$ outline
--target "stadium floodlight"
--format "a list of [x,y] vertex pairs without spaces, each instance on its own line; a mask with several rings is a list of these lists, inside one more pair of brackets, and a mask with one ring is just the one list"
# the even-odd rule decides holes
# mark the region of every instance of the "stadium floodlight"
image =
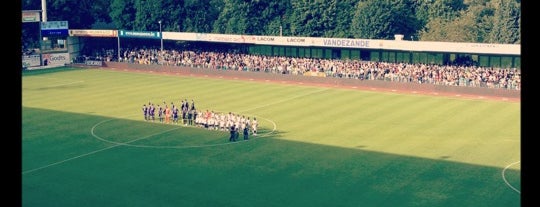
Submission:
[[161,23],[163,22],[160,20],[158,21],[159,25],[160,38],[161,42],[161,52],[163,52],[163,41],[162,28]]

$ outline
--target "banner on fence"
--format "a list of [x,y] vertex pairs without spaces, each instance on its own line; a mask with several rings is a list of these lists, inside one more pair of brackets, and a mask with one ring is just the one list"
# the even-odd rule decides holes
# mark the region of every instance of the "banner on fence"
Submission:
[[40,55],[23,55],[22,58],[22,66],[27,68],[30,67],[40,66]]
[[42,65],[45,66],[63,66],[70,63],[69,53],[51,53],[47,54],[43,54],[42,57]]
[[101,66],[99,67],[103,66],[103,61],[95,60],[86,60],[85,63],[86,65],[91,66]]

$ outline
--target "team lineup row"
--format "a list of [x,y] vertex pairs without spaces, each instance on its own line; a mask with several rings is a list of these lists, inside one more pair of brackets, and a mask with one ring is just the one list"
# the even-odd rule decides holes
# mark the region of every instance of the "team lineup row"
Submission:
[[247,140],[249,134],[256,136],[257,134],[258,122],[255,116],[252,120],[251,117],[230,112],[228,113],[216,112],[208,110],[204,111],[196,109],[193,99],[191,104],[186,100],[181,101],[180,107],[175,106],[172,101],[169,107],[164,100],[162,105],[149,102],[147,104],[143,104],[142,110],[145,121],[156,121],[156,111],[157,113],[157,119],[160,123],[171,124],[182,124],[186,126],[194,126],[211,130],[231,131],[231,136],[230,141],[236,141],[238,136],[238,131],[243,131],[244,139]]

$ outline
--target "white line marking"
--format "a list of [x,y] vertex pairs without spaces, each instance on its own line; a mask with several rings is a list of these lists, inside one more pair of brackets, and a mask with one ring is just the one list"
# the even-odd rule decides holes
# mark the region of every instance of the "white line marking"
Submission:
[[[97,150],[84,154],[70,158],[47,165],[30,170],[24,171],[22,173],[23,175],[28,173],[36,171],[42,169],[57,165],[68,161],[87,156],[102,151],[116,147],[140,140],[144,139],[160,134],[170,131],[178,129],[176,128],[172,128],[174,129],[167,130],[157,133],[143,137],[133,140],[129,141],[125,143],[121,143],[116,145],[101,149]],[[104,122],[106,121],[101,121]]]
[[[92,136],[106,142],[112,143],[117,145],[112,146],[102,149],[94,151],[81,155],[60,161],[44,166],[22,172],[23,175],[32,172],[42,169],[46,168],[66,162],[72,160],[89,155],[102,151],[116,147],[121,146],[132,146],[129,143],[144,139],[173,130],[179,129],[180,127],[167,130],[144,137],[143,137],[123,143],[111,142],[113,141],[103,139],[95,135],[93,131],[94,131],[95,127],[102,123],[111,120],[105,120],[98,123],[92,127],[91,132]],[[243,110],[242,112],[248,111],[261,108],[268,106],[273,105],[294,99],[305,96],[324,91],[329,89],[327,88],[319,90],[285,99],[264,105]],[[274,129],[270,132],[264,135],[257,137],[262,137],[268,135],[272,133],[276,130],[277,126],[272,120],[266,119],[274,125]],[[139,147],[143,147],[140,144]]]
[[[102,138],[95,134],[94,132],[95,128],[101,124],[115,119],[110,119],[98,123],[92,127],[91,134],[96,138],[102,141],[114,144],[132,147],[146,148],[167,149],[176,149],[199,148],[203,148],[208,147],[221,146],[235,144],[247,141],[250,141],[248,140],[242,140],[235,142],[229,142],[214,144],[191,145],[177,146],[164,146],[146,145],[128,144],[134,141],[125,142],[127,143],[116,142]],[[277,126],[272,120],[267,119],[263,117],[259,117],[260,119],[264,119],[268,121],[273,124],[273,128],[272,131],[266,133],[256,137],[260,138],[269,136],[270,135],[276,130]],[[146,138],[167,132],[173,130],[167,130],[162,132],[147,136]],[[181,125],[174,129],[178,129],[182,127],[193,127],[191,126],[185,126]],[[137,139],[133,141],[141,140],[142,139]],[[254,138],[253,138],[249,140],[254,140]]]
[[31,77],[34,78],[42,79],[57,80],[62,80],[64,79],[49,77],[35,76]]
[[61,84],[54,85],[48,86],[46,87],[55,87],[69,85],[79,83],[85,82],[83,81],[76,81],[74,82],[73,82]]
[[53,85],[48,85],[44,87],[56,87],[60,86],[69,85],[77,83],[81,83],[85,81],[83,80],[63,79],[59,78],[43,77],[42,77],[37,76],[32,78],[36,78],[46,79],[50,80],[66,82],[64,81],[69,81],[71,82],[59,84]]
[[31,170],[23,171],[22,173],[23,175],[28,173],[32,172],[49,167],[63,163],[74,159],[82,157],[96,153],[102,151],[115,147],[120,146],[118,145],[114,146],[112,146],[98,150],[94,151],[81,155],[67,159],[57,162],[44,166],[36,168]]
[[515,191],[520,194],[520,191],[514,187],[506,180],[505,175],[505,171],[510,167],[516,164],[521,162],[519,161],[512,163],[505,167],[502,171],[502,177],[507,186],[508,186]]

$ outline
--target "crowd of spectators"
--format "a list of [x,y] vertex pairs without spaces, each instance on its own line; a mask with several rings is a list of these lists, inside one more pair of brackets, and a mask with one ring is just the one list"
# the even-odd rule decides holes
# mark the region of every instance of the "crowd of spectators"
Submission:
[[199,68],[209,68],[221,70],[235,70],[300,75],[311,75],[315,73],[326,77],[339,78],[346,78],[364,80],[377,80],[407,82],[414,82],[424,84],[431,84],[461,86],[498,88],[521,90],[521,74],[519,69],[511,68],[482,67],[473,65],[447,65],[377,62],[372,61],[311,58],[255,55],[233,52],[186,50],[163,50],[152,48],[128,48],[121,51],[119,60],[116,60],[114,52],[104,50],[103,54],[97,53],[95,58],[107,61],[115,61],[142,64],[155,64],[171,66],[183,66]]

